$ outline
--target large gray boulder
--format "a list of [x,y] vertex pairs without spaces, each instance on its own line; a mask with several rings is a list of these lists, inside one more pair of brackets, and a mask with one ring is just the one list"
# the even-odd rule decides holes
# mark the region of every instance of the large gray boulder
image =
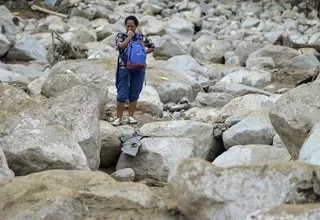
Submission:
[[75,86],[70,89],[66,90],[58,96],[49,100],[44,106],[44,110],[48,116],[56,123],[65,127],[66,129],[78,143],[82,149],[87,158],[89,166],[92,170],[97,170],[100,163],[100,154],[101,144],[99,120],[100,117],[99,112],[99,101],[95,92],[84,86]]
[[26,112],[22,112],[14,117],[13,116],[1,125],[2,137],[0,140],[0,148],[2,148],[7,159],[9,166],[14,172],[17,175],[24,175],[45,170],[54,169],[74,169],[87,170],[89,169],[87,160],[81,148],[77,142],[63,126],[55,124],[35,109]]
[[34,60],[43,62],[47,63],[48,61],[46,57],[47,53],[46,49],[42,46],[36,38],[30,35],[24,35],[24,36],[17,40],[17,41],[14,46],[10,49],[6,57],[11,60],[27,61],[31,61]]
[[[250,214],[257,210],[267,208],[272,208],[282,204],[299,203],[307,203],[310,197],[306,196],[317,196],[318,191],[312,191],[318,189],[318,182],[314,189],[311,183],[313,180],[319,181],[319,170],[318,166],[299,163],[280,163],[265,165],[237,166],[226,168],[217,167],[208,162],[197,159],[186,159],[178,162],[178,164],[169,175],[169,187],[178,208],[186,218],[191,220],[200,219],[228,219],[233,220],[244,219]],[[310,184],[310,194],[304,194],[300,193],[309,182]]]
[[[265,58],[264,57],[273,59],[276,68],[282,68],[290,66],[292,58],[297,56],[301,54],[297,50],[287,47],[282,46],[268,45],[250,54],[247,60],[246,61],[246,65],[252,67],[250,68],[255,68],[254,62],[258,64],[255,59]],[[258,65],[257,68],[259,67]]]
[[148,178],[149,179],[153,179],[158,181],[167,182],[167,178],[169,173],[179,160],[191,157],[193,156],[192,152],[194,148],[194,143],[192,139],[186,138],[164,137],[158,138],[146,138],[142,139],[140,148],[138,153],[135,157],[122,153],[117,164],[116,170],[120,170],[126,168],[132,168],[134,171],[137,179],[139,180]]
[[[124,183],[118,182],[104,173],[100,172],[77,171],[51,170],[32,174],[27,176],[0,181],[0,219],[85,219],[128,219],[132,218],[141,219],[167,219],[171,220],[176,219],[176,216],[165,209],[164,202],[159,199],[146,185],[135,183]],[[29,201],[32,197],[32,202]]]
[[268,115],[268,111],[259,111],[252,113],[236,124],[227,130],[223,134],[223,140],[225,148],[228,149],[233,146],[240,145],[258,144],[269,145],[273,144],[273,138],[276,133],[272,125]]
[[320,119],[320,98],[318,94],[320,93],[320,81],[316,81],[311,84],[305,84],[293,89],[288,92],[284,94],[276,101],[274,106],[269,114],[271,122],[276,131],[279,135],[293,158],[298,160],[300,149],[309,133],[313,127]]

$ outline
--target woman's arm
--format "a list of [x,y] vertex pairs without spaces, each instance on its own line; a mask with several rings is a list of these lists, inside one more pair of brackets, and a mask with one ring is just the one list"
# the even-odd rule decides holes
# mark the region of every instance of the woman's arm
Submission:
[[146,53],[148,54],[154,52],[156,50],[153,48],[147,48]]
[[121,33],[117,35],[116,40],[116,47],[117,47],[119,51],[123,50],[128,44],[134,35],[133,31],[132,33],[128,32],[128,35],[122,34]]
[[155,51],[155,46],[150,39],[145,36],[143,36],[143,40],[144,44],[147,48],[146,52],[147,54],[151,53]]
[[121,43],[119,45],[120,48],[123,49],[126,47],[134,35],[134,32],[130,31],[128,31],[126,39]]

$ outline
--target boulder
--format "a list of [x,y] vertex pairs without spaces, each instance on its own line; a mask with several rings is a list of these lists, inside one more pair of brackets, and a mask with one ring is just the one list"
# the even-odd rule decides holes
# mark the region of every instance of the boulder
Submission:
[[261,86],[265,85],[270,82],[271,82],[271,75],[269,72],[261,71],[252,71],[245,69],[239,69],[238,71],[234,71],[228,74],[222,78],[219,82],[222,83],[236,83],[243,84],[249,86]]
[[30,82],[30,80],[26,77],[22,75],[9,71],[5,69],[0,68],[0,80],[1,82],[12,83],[20,83],[26,85],[28,85]]
[[199,104],[201,106],[220,107],[222,107],[232,100],[234,97],[231,95],[227,93],[207,93],[199,92],[195,100],[195,102]]
[[255,59],[264,57],[268,57],[273,59],[276,68],[282,68],[290,66],[292,58],[300,55],[298,51],[294,49],[287,47],[282,46],[268,45],[250,54],[246,62],[246,66],[251,65],[251,68],[255,67],[254,66]]
[[24,35],[24,36],[17,40],[17,41],[14,46],[10,49],[6,56],[8,59],[16,61],[30,61],[34,60],[43,62],[47,63],[48,61],[46,57],[47,53],[46,49],[42,46],[36,38],[30,35]]
[[169,35],[165,35],[161,36],[158,36],[150,37],[155,45],[156,49],[156,50],[153,54],[154,57],[159,58],[166,58],[168,59],[174,56],[182,55],[186,55],[187,53],[183,47],[172,37]]
[[178,40],[187,41],[191,41],[193,37],[194,31],[194,25],[189,21],[181,18],[175,17],[166,22],[165,27],[166,33]]
[[140,129],[140,131],[143,136],[156,138],[159,137],[168,137],[187,138],[193,140],[194,147],[192,153],[193,156],[208,160],[214,157],[215,158],[220,150],[216,144],[212,136],[213,132],[213,125],[205,123],[193,121],[169,121],[167,122],[158,122],[150,123],[143,125]]
[[274,146],[266,145],[238,145],[230,148],[225,152],[219,156],[212,162],[215,166],[222,167],[228,167],[244,165],[252,165],[267,164],[285,162],[290,161],[291,157],[286,148],[275,148]]
[[137,180],[146,179],[146,178],[153,179],[158,181],[167,182],[167,178],[169,173],[179,160],[193,156],[194,144],[193,140],[188,138],[164,137],[156,137],[152,138],[145,138],[141,140],[141,146],[139,152],[136,156],[132,156],[122,153],[117,164],[116,169],[117,171],[126,168],[133,168]]
[[221,114],[224,115],[229,116],[238,115],[247,115],[253,112],[264,109],[267,110],[273,107],[274,102],[273,102],[272,98],[269,97],[265,95],[255,94],[250,94],[239,97],[238,97],[234,99],[224,106],[221,110]]
[[30,83],[29,83],[27,87],[30,92],[30,94],[35,95],[39,95],[41,94],[41,90],[43,85],[47,79],[46,77],[40,77],[34,80]]
[[300,150],[307,136],[313,127],[320,119],[320,98],[318,95],[320,91],[320,81],[316,81],[311,84],[304,84],[289,91],[284,94],[276,101],[274,106],[271,110],[269,116],[273,126],[290,153],[293,159],[298,159]]
[[211,108],[207,108],[201,107],[202,108],[196,107],[194,107],[184,112],[184,119],[187,120],[191,120],[208,123],[215,123],[219,117],[218,111],[215,109]]
[[89,169],[87,160],[81,148],[77,142],[63,126],[55,124],[38,111],[34,109],[31,111],[21,112],[14,117],[12,116],[3,123],[0,128],[2,131],[2,137],[0,140],[0,148],[2,148],[7,159],[9,166],[14,172],[18,176],[51,169],[76,169],[87,170]]
[[58,96],[49,100],[44,106],[44,110],[48,116],[56,123],[65,127],[66,129],[77,142],[79,144],[87,158],[90,169],[94,170],[98,169],[100,162],[100,156],[101,142],[99,122],[100,115],[99,110],[99,101],[95,93],[87,87],[83,86],[76,86],[64,91]]
[[120,182],[126,182],[133,181],[135,178],[135,173],[133,169],[129,168],[124,168],[126,169],[122,169],[115,172],[110,175],[111,177]]
[[[250,214],[259,209],[272,208],[282,204],[299,203],[306,203],[310,201],[307,195],[316,197],[318,191],[313,191],[318,189],[318,182],[312,187],[312,178],[319,182],[319,170],[317,166],[298,163],[278,163],[265,165],[238,166],[227,168],[222,168],[216,167],[210,163],[197,159],[186,159],[179,162],[170,174],[168,179],[170,192],[171,192],[178,208],[187,219],[228,219],[232,220],[244,219]],[[310,183],[310,194],[303,194],[306,184]]]
[[263,145],[272,145],[273,138],[276,133],[272,125],[268,115],[268,111],[258,111],[252,113],[242,120],[227,130],[223,134],[223,140],[225,148],[228,149],[233,146],[240,145],[260,144]]
[[101,172],[75,171],[52,170],[52,171],[41,172],[22,177],[6,180],[0,182],[0,219],[7,219],[91,219],[126,219],[134,217],[140,219],[150,218],[155,219],[168,219],[173,220],[176,216],[165,209],[164,204],[146,185],[135,183],[125,183],[117,182],[106,174]]
[[239,57],[241,64],[244,65],[250,54],[264,47],[265,45],[253,42],[247,41],[242,41],[236,45],[235,54],[235,55]]

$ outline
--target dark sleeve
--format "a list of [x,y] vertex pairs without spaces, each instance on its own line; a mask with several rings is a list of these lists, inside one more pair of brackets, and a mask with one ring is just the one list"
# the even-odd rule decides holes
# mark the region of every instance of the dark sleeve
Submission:
[[144,44],[147,48],[151,48],[155,49],[155,45],[153,43],[149,38],[144,35],[143,34],[142,40],[144,43]]
[[120,33],[118,34],[117,34],[116,38],[116,42],[115,42],[117,50],[121,51],[122,49],[120,47],[120,42],[121,44],[124,40],[125,42],[126,36],[124,34]]

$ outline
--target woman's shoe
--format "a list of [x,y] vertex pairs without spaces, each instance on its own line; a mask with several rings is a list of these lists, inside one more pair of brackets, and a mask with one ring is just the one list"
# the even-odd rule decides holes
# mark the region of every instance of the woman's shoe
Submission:
[[131,117],[129,117],[128,120],[129,124],[137,124],[138,122],[135,118]]
[[122,124],[121,123],[120,118],[115,119],[111,124],[114,126],[118,126]]

